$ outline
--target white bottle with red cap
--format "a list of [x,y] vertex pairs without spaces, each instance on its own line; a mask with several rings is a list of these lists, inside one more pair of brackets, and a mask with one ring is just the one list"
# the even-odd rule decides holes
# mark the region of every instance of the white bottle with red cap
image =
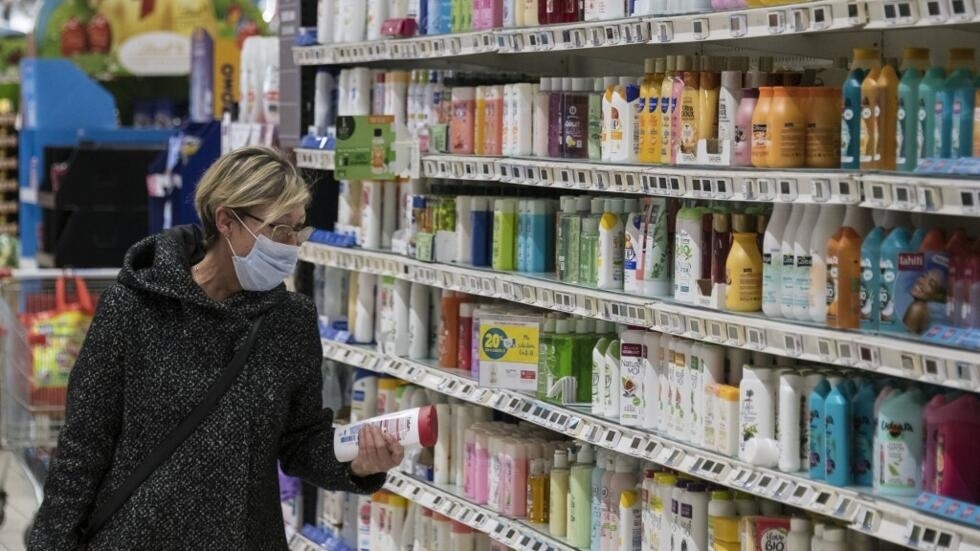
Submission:
[[438,432],[438,424],[436,411],[434,405],[421,407],[380,416],[337,428],[334,433],[334,451],[338,460],[342,462],[352,461],[357,455],[358,451],[359,432],[367,425],[376,425],[386,434],[394,435],[399,443],[406,448],[417,447],[431,447],[436,443]]

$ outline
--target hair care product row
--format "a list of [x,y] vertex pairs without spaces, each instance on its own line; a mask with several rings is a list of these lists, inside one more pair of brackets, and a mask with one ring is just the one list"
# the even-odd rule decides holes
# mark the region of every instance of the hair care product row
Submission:
[[878,49],[854,49],[852,70],[843,88],[843,104],[841,134],[841,168],[914,171],[922,159],[949,159],[980,156],[980,143],[974,134],[975,100],[980,88],[975,71],[975,51],[971,48],[954,48],[949,51],[946,66],[934,64],[930,50],[923,48],[905,48],[900,66],[890,63],[882,63]]

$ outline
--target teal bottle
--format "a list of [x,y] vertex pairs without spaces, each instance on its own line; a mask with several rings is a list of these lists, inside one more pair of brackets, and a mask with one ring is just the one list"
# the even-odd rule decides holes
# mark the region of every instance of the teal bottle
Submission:
[[939,117],[939,129],[937,133],[940,141],[936,148],[936,156],[942,158],[957,158],[961,156],[970,156],[972,148],[972,124],[974,100],[973,75],[973,49],[951,49],[950,54],[950,62],[951,72],[945,81],[944,86],[937,96],[936,112]]
[[896,170],[901,171],[912,171],[916,168],[918,161],[918,145],[917,140],[918,118],[918,96],[920,84],[929,65],[929,50],[922,48],[906,48],[903,58],[902,74],[898,90],[898,101],[896,148]]
[[918,96],[918,114],[917,118],[918,128],[916,132],[916,143],[918,147],[918,160],[936,157],[936,149],[941,140],[937,140],[937,135],[940,128],[937,119],[937,96],[944,86],[945,72],[942,67],[934,66],[927,70],[919,85]]
[[841,169],[860,169],[860,163],[861,85],[867,73],[865,69],[859,67],[852,70],[844,84],[842,90],[843,105],[841,127]]
[[921,228],[916,228],[912,235],[910,242],[911,250],[917,251],[920,249],[923,242],[928,233],[928,228],[920,227]]
[[852,423],[854,439],[854,450],[852,468],[854,483],[860,486],[872,486],[873,480],[874,441],[876,429],[874,421],[874,405],[877,394],[874,383],[866,380],[860,386],[852,401]]
[[891,231],[882,243],[880,251],[881,283],[879,294],[880,306],[879,329],[883,331],[890,330],[902,330],[902,320],[898,319],[895,312],[895,294],[896,284],[899,272],[899,254],[905,252],[911,252],[918,249],[911,247],[911,236],[906,228],[898,227]]
[[852,411],[848,380],[837,380],[825,401],[824,410],[825,444],[826,449],[825,470],[825,479],[828,483],[840,487],[852,485],[851,463],[853,454],[852,435]]
[[825,461],[826,455],[824,413],[826,399],[831,390],[830,384],[825,378],[812,390],[808,400],[809,418],[809,473],[812,480],[822,480],[825,476]]
[[877,331],[880,312],[880,302],[878,298],[881,283],[880,254],[881,245],[886,236],[886,230],[879,226],[872,229],[862,242],[861,251],[860,312],[861,328],[865,330]]

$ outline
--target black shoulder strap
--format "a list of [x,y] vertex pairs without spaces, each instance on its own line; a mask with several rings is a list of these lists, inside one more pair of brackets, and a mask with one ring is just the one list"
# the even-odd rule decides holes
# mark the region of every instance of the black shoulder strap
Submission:
[[253,320],[246,342],[238,349],[217,380],[211,385],[205,397],[151,452],[137,467],[127,480],[112,494],[104,504],[92,513],[81,537],[81,543],[86,544],[122,506],[143,482],[162,464],[167,460],[213,410],[215,406],[239,376],[256,341],[266,315],[262,315]]

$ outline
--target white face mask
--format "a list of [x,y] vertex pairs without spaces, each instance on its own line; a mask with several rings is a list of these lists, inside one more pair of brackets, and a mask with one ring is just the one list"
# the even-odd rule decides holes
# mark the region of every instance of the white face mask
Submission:
[[242,226],[255,238],[255,242],[250,253],[246,257],[237,256],[228,239],[229,246],[232,250],[232,258],[236,275],[243,289],[247,291],[268,291],[278,286],[288,277],[294,273],[298,259],[299,247],[276,242],[263,235],[256,236],[235,214]]

